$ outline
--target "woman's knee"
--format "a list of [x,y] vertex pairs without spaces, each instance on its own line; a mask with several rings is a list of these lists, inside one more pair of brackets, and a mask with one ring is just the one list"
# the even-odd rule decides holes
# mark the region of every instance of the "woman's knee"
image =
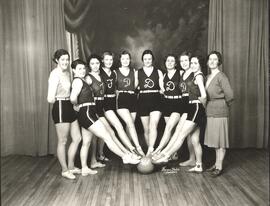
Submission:
[[167,124],[166,125],[165,130],[170,131],[174,128],[175,125],[173,123],[169,123]]
[[66,145],[67,141],[67,137],[62,137],[58,138],[58,145]]
[[80,143],[82,139],[81,135],[77,135],[76,138],[72,138],[72,142],[76,144],[79,144]]
[[82,142],[82,146],[87,147],[89,147],[91,143],[91,142],[90,138],[89,140],[83,140]]

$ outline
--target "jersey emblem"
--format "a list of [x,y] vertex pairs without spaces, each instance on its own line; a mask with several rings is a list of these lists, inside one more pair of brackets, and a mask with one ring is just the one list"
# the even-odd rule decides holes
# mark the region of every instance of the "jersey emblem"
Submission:
[[145,79],[144,89],[145,88],[150,88],[150,89],[154,87],[155,84],[154,83],[152,79],[146,78],[148,79]]

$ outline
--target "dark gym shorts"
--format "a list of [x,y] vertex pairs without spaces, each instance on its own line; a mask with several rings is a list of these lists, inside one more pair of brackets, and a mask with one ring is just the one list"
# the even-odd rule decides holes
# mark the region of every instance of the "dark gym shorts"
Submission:
[[169,117],[173,112],[180,113],[181,115],[182,107],[182,101],[181,97],[180,99],[170,99],[163,97],[162,100],[162,112],[165,117]]
[[104,100],[104,110],[105,112],[109,110],[117,111],[116,110],[116,96],[112,97],[106,97],[105,95]]
[[138,103],[138,114],[141,116],[149,116],[150,112],[157,111],[162,111],[161,104],[161,94],[158,92],[154,93],[141,93],[139,94]]
[[126,93],[119,93],[118,98],[118,109],[128,109],[131,113],[133,112],[137,112],[137,96],[134,92],[134,94]]
[[200,103],[189,103],[188,107],[189,107],[188,115],[187,116],[187,120],[192,121],[199,125],[201,125],[202,122],[205,116],[205,110],[204,106]]
[[53,104],[52,113],[52,117],[55,124],[60,123],[70,123],[76,120],[77,118],[76,112],[73,108],[73,104],[69,101],[71,100],[58,100]]
[[96,106],[97,115],[100,117],[104,117],[104,100],[95,100]]
[[78,115],[78,119],[79,125],[86,129],[87,129],[98,120],[99,116],[98,118],[96,107],[95,105],[91,105],[89,106],[85,106],[80,108]]
[[184,113],[188,113],[189,111],[189,97],[187,96],[182,96],[182,100],[181,98],[182,103],[181,112],[180,111],[181,115]]

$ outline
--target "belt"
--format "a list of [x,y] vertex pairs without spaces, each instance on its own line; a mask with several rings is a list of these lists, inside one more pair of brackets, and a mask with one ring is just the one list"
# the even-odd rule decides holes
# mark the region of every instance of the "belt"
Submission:
[[198,100],[190,100],[189,103],[191,104],[198,103],[202,103]]
[[180,95],[172,96],[164,95],[164,98],[169,99],[181,99],[183,97]]
[[134,94],[136,92],[129,90],[126,91],[122,90],[118,90],[119,93],[125,93]]
[[89,102],[87,103],[83,103],[78,105],[79,108],[87,106],[95,105],[95,103],[93,102]]
[[189,96],[189,94],[187,93],[183,93],[182,96]]
[[159,90],[140,90],[140,93],[159,93]]
[[56,97],[56,100],[70,100],[70,98],[68,97]]
[[104,97],[94,97],[94,100],[104,100]]
[[114,94],[105,94],[104,97],[113,98],[111,97],[116,97],[116,95]]

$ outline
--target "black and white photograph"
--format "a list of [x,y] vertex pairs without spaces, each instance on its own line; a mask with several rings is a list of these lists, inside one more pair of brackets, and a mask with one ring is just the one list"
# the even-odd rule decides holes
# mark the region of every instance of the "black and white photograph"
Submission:
[[270,87],[269,50],[269,0],[0,0],[0,37],[1,53],[0,57],[1,71],[0,79],[1,91],[0,105],[1,125],[1,205],[6,206],[207,206],[270,206],[269,191],[269,91]]

